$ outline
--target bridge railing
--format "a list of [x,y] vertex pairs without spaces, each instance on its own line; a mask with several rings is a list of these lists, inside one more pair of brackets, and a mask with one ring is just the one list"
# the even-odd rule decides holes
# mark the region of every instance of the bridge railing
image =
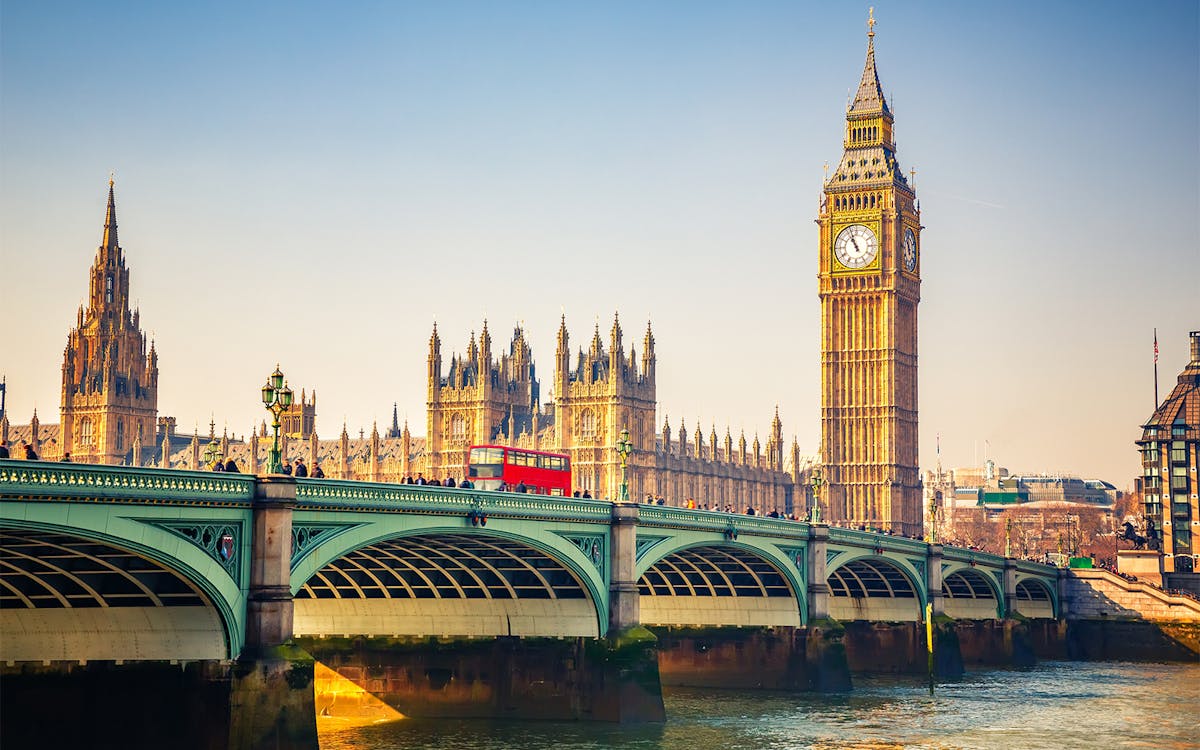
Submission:
[[830,527],[830,542],[860,547],[880,548],[887,551],[925,554],[929,545],[924,541],[875,532],[835,527]]
[[243,474],[142,468],[9,459],[0,461],[0,497],[12,499],[24,497],[74,499],[103,499],[196,501],[216,503],[248,503],[253,500],[255,491],[255,476]]
[[639,525],[678,528],[713,530],[721,531],[732,529],[739,533],[758,533],[773,536],[807,538],[809,527],[807,523],[761,516],[751,516],[724,512],[681,508],[670,506],[646,505],[639,504]]
[[612,502],[532,494],[452,488],[430,485],[388,484],[326,479],[297,479],[297,506],[308,509],[327,508],[342,510],[386,510],[454,515],[478,512],[489,516],[605,523],[610,521]]

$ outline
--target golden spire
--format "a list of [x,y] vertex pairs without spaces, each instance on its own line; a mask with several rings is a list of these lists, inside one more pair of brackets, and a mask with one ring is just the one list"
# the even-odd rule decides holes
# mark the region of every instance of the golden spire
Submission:
[[868,29],[868,37],[873,38],[875,34],[873,30],[876,22],[873,16],[873,6],[869,8]]

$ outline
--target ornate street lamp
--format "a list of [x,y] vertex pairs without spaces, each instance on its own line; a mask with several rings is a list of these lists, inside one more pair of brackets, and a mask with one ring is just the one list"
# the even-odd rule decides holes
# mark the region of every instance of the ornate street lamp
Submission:
[[621,460],[621,464],[622,478],[619,498],[620,502],[629,502],[629,497],[627,475],[627,460],[629,455],[634,451],[634,447],[630,439],[629,430],[626,428],[621,431],[619,436],[616,448]]
[[261,390],[264,407],[273,415],[273,443],[267,469],[269,474],[278,474],[283,472],[279,442],[280,415],[291,406],[293,401],[293,394],[277,364],[275,370],[268,378]]
[[214,437],[204,450],[203,457],[206,465],[211,469],[215,463],[223,458],[218,441]]
[[820,490],[824,483],[821,467],[817,466],[812,469],[811,480],[814,501],[810,516],[811,523],[815,524],[821,522]]
[[928,541],[932,544],[936,544],[938,540],[937,529],[937,515],[936,494],[931,494],[930,498],[928,511],[929,519],[929,528]]

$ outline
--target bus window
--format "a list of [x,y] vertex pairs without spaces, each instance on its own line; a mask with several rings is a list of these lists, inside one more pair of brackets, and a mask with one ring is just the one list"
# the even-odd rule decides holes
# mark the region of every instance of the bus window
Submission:
[[469,457],[468,476],[472,478],[491,478],[503,476],[504,456],[504,448],[471,448]]

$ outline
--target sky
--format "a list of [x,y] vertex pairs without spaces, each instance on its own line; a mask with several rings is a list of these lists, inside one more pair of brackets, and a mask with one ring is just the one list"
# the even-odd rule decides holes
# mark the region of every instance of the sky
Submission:
[[[0,356],[12,423],[57,421],[62,355],[101,235],[108,178],[114,172],[120,235],[144,329],[155,338],[160,358],[159,410],[188,431],[211,422],[240,436],[265,418],[258,389],[278,361],[294,389],[317,389],[320,436],[390,424],[393,402],[417,435],[425,432],[425,356],[435,319],[446,364],[487,318],[497,350],[523,321],[547,398],[559,317],[565,314],[573,348],[586,346],[597,322],[605,336],[619,311],[628,348],[652,321],[658,358],[659,421],[765,436],[775,409],[804,452],[818,451],[820,402],[816,216],[824,166],[840,158],[847,96],[858,86],[866,50],[866,4],[784,2],[135,3],[5,2],[0,6]],[[989,458],[1017,473],[1070,472],[1128,487],[1140,469],[1134,442],[1154,406],[1152,333],[1158,329],[1160,393],[1165,397],[1188,358],[1188,331],[1200,329],[1200,22],[1195,2],[877,2],[876,64],[895,116],[899,163],[914,175],[924,223],[919,341],[920,464],[968,467]]]

